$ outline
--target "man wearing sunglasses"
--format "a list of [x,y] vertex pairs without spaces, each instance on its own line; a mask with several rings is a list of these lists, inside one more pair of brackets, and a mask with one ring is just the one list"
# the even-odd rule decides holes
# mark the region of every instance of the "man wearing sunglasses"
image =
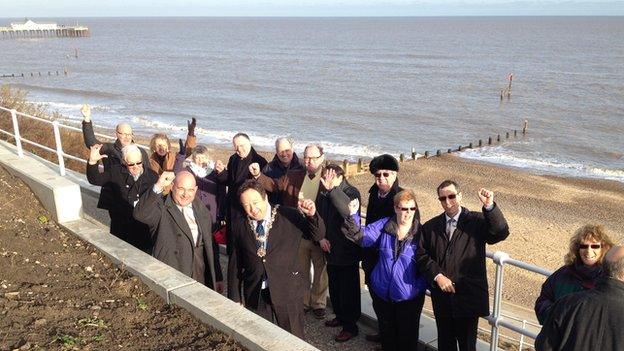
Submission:
[[108,210],[110,217],[110,233],[147,253],[151,253],[151,241],[148,227],[133,218],[133,211],[141,195],[151,188],[158,179],[158,175],[148,167],[144,169],[141,150],[135,145],[131,144],[122,148],[122,164],[116,164],[104,169],[103,174],[98,171],[98,162],[107,158],[106,154],[101,154],[102,144],[91,145],[86,171],[87,178],[90,184],[107,187],[111,190],[109,196],[100,198],[100,207]]
[[419,271],[425,274],[431,285],[431,296],[438,334],[438,351],[456,351],[459,347],[459,351],[471,351],[476,349],[476,338],[478,318],[489,315],[488,287],[485,260],[485,245],[499,242],[507,238],[509,231],[507,223],[499,207],[494,203],[494,192],[481,188],[477,193],[483,207],[481,212],[470,211],[462,205],[462,195],[459,185],[451,180],[445,180],[437,187],[437,195],[444,212],[424,223],[418,258]]
[[[374,177],[375,182],[369,190],[369,195],[365,221],[365,225],[371,224],[381,219],[395,215],[393,199],[396,194],[403,190],[400,186],[397,174],[399,170],[399,164],[395,157],[388,154],[383,154],[372,159],[368,168]],[[378,248],[362,248],[362,267],[365,277],[365,282],[369,287],[371,273],[378,261]],[[366,335],[367,341],[381,342],[380,334],[376,333]],[[414,215],[420,221],[420,214],[417,209]]]

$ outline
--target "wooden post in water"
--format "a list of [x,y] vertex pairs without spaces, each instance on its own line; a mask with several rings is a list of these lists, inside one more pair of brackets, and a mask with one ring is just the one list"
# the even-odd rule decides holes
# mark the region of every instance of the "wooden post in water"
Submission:
[[527,133],[528,127],[528,120],[525,120],[524,123],[523,129],[522,133],[525,134]]

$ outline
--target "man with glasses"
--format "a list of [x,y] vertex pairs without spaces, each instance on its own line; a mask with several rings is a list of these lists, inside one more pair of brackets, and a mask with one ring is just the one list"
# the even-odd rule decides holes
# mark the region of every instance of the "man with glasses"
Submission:
[[488,287],[485,260],[485,245],[497,243],[507,238],[509,231],[507,223],[500,209],[494,201],[494,192],[481,188],[478,192],[478,197],[483,206],[482,212],[470,211],[462,205],[462,195],[459,185],[451,180],[445,180],[437,188],[438,199],[445,213],[431,219],[424,224],[418,258],[419,271],[427,277],[431,286],[431,295],[438,336],[438,351],[456,351],[459,344],[459,350],[464,351],[476,350],[476,337],[479,317],[489,316]]
[[110,188],[110,196],[100,198],[101,202],[99,207],[108,210],[110,217],[110,233],[151,255],[151,241],[148,227],[133,218],[133,210],[142,194],[150,189],[159,176],[149,168],[145,168],[145,164],[142,159],[141,150],[135,145],[130,144],[122,148],[122,164],[113,164],[100,173],[98,169],[98,162],[109,157],[101,152],[103,145],[97,144],[91,147],[86,169],[87,178],[90,184]]
[[[320,193],[322,170],[325,159],[323,149],[320,145],[310,144],[304,149],[304,170],[290,170],[277,180],[270,178],[260,173],[260,168],[258,164],[252,164],[249,168],[250,172],[262,185],[268,193],[278,193],[282,204],[288,206],[297,207],[301,199],[310,199],[315,200],[316,207],[321,217],[326,221],[327,209],[330,203],[329,198]],[[326,269],[326,260],[324,252],[329,249],[329,243],[326,239],[316,242],[305,236],[299,247],[299,256],[301,267],[302,278],[305,284],[303,305],[306,312],[311,310],[316,318],[324,320],[326,313],[326,302],[328,294],[328,279]],[[310,287],[310,261],[314,269],[314,276]]]
[[[369,166],[369,170],[374,176],[375,182],[369,190],[369,195],[366,213],[365,225],[373,223],[380,219],[393,216],[395,214],[393,200],[395,195],[404,189],[400,188],[397,174],[399,170],[399,164],[395,157],[388,154],[382,154],[372,159]],[[362,248],[362,267],[365,277],[365,284],[370,287],[370,278],[372,270],[376,266],[378,259],[378,248]],[[374,333],[366,335],[366,340],[374,342],[382,342],[378,333]],[[418,209],[415,214],[415,218],[420,221],[420,214]]]

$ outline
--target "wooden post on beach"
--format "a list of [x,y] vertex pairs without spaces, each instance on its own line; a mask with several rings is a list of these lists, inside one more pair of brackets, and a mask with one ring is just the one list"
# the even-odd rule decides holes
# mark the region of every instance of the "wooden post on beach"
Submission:
[[492,137],[488,137],[488,145],[492,145]]
[[441,156],[441,151],[439,148],[436,153],[437,156]]
[[472,149],[473,147],[473,143],[471,143],[473,142],[469,143],[468,148]]
[[462,151],[462,148],[464,148],[460,145],[459,144],[458,151]]
[[482,147],[482,143],[483,144],[481,139],[479,139],[478,144],[479,147]]
[[404,162],[405,161],[405,157],[403,153],[401,153],[399,159],[400,157],[400,162]]
[[510,133],[508,132],[506,132],[506,139],[509,139],[510,135]]
[[345,175],[349,176],[348,170],[348,166],[349,166],[348,162],[345,158],[343,161],[343,169],[345,173]]
[[363,166],[363,162],[361,158],[358,159],[357,168],[357,173],[362,172]]
[[528,120],[525,120],[524,123],[523,129],[522,133],[525,134],[527,133],[528,127]]
[[447,151],[447,153],[450,153],[448,154],[452,153],[452,149],[450,148],[448,148]]
[[425,158],[429,158],[429,151],[425,151],[424,154]]
[[411,155],[413,160],[416,160],[416,153],[415,148],[412,148],[412,150]]

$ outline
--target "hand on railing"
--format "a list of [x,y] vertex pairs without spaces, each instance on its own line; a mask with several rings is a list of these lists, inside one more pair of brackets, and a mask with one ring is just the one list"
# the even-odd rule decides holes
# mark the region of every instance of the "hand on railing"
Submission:
[[91,122],[91,109],[90,105],[86,104],[83,104],[81,108],[81,112],[83,116],[83,121],[88,123]]
[[100,149],[102,148],[102,144],[96,144],[90,147],[90,153],[88,162],[90,165],[94,165],[102,159],[109,157],[105,154],[100,154]]

